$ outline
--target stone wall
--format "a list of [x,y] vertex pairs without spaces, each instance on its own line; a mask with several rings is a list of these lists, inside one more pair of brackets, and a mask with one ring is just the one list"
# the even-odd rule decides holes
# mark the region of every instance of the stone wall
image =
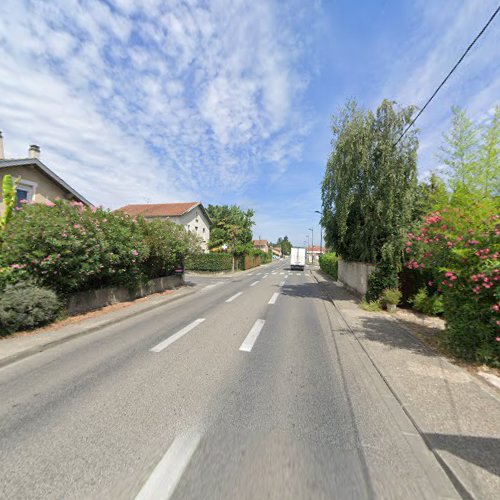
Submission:
[[366,294],[368,286],[368,277],[375,268],[375,265],[359,262],[349,262],[339,259],[338,264],[338,280],[343,283],[346,287],[360,296],[364,296]]
[[70,297],[67,308],[68,315],[74,315],[83,313],[109,305],[132,300],[152,294],[175,288],[184,285],[184,277],[181,275],[173,275],[171,276],[163,277],[150,280],[140,288],[132,290],[122,287],[112,287],[75,293]]

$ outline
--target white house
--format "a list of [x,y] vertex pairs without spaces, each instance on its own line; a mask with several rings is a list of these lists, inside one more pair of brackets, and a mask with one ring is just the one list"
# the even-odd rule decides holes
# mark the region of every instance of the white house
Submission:
[[119,210],[124,212],[133,217],[141,216],[147,219],[152,219],[169,220],[173,222],[184,226],[186,230],[194,233],[201,238],[203,247],[206,252],[208,251],[208,243],[210,236],[210,229],[211,221],[206,211],[201,202],[189,202],[187,203],[142,204],[131,204],[120,208]]

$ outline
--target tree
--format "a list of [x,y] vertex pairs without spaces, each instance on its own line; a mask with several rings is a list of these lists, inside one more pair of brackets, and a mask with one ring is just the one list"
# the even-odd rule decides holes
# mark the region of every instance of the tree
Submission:
[[414,107],[397,109],[392,101],[384,100],[375,114],[359,108],[355,101],[349,101],[332,120],[332,151],[328,160],[322,187],[322,224],[325,228],[325,242],[343,258],[351,261],[380,262],[383,256],[390,258],[394,266],[402,250],[403,230],[411,219],[413,202],[416,188],[416,154],[418,143],[416,132],[412,130],[395,146],[396,141],[411,120]]
[[429,180],[418,183],[415,195],[413,210],[412,220],[420,222],[424,216],[435,210],[447,204],[449,200],[449,194],[447,190],[445,181],[434,172],[430,176]]
[[285,235],[283,239],[280,243],[280,245],[281,251],[283,255],[290,255],[292,246],[291,242],[288,240],[288,236]]
[[245,211],[236,205],[209,205],[207,211],[212,221],[213,225],[211,229],[209,245],[210,248],[221,247],[226,244],[233,255],[233,270],[234,268],[234,255],[241,255],[251,247],[252,237],[252,228],[255,223],[253,219],[254,215],[254,211],[250,209]]
[[500,187],[500,106],[495,106],[494,114],[489,124],[481,128],[481,136],[479,148],[479,164],[480,166],[477,178],[479,183],[479,189],[482,196],[498,196]]
[[455,106],[451,108],[453,113],[452,122],[452,128],[450,132],[443,134],[444,144],[441,145],[438,157],[448,168],[449,176],[449,184],[453,193],[457,194],[464,193],[470,193],[476,189],[477,185],[478,150],[477,146],[478,140],[478,129],[474,123],[467,117],[465,110]]

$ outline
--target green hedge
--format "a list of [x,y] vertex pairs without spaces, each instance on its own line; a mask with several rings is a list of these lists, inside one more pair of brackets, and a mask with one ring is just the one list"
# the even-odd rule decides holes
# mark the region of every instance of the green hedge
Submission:
[[76,202],[70,203],[60,200],[54,203],[42,204],[28,204],[16,210],[0,237],[0,286],[23,281],[28,277],[38,285],[54,290],[60,297],[70,293],[109,286],[124,286],[135,288],[149,279],[171,273],[183,260],[185,255],[198,250],[199,246],[191,234],[172,222],[156,221],[150,223],[140,218],[136,220],[121,212],[113,212],[99,208],[91,208]]
[[232,268],[232,255],[223,253],[209,253],[207,254],[199,254],[190,256],[186,261],[185,266],[187,270],[198,271],[211,271],[213,272],[231,270]]
[[334,253],[325,253],[327,254],[320,255],[319,262],[321,270],[330,275],[333,279],[338,280],[338,256]]

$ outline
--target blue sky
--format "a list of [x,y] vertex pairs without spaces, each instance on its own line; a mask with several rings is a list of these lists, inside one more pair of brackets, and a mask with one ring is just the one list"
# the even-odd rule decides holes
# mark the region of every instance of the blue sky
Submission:
[[[303,244],[312,227],[315,243],[319,243],[320,185],[330,148],[330,116],[351,96],[364,106],[374,109],[385,96],[404,105],[422,105],[495,9],[497,0],[394,0],[390,1],[290,0],[170,0],[92,0],[38,1],[4,0],[0,4],[0,120],[7,157],[26,157],[28,144],[40,144],[44,162],[92,202],[113,208],[129,203],[189,201],[200,200],[205,204],[236,204],[256,210],[255,236],[273,240],[286,234],[296,244]],[[467,107],[470,116],[477,121],[488,120],[494,106],[500,104],[500,24],[498,17],[418,122],[420,133],[419,176],[439,167],[436,156],[442,133],[449,125],[451,105]]]

